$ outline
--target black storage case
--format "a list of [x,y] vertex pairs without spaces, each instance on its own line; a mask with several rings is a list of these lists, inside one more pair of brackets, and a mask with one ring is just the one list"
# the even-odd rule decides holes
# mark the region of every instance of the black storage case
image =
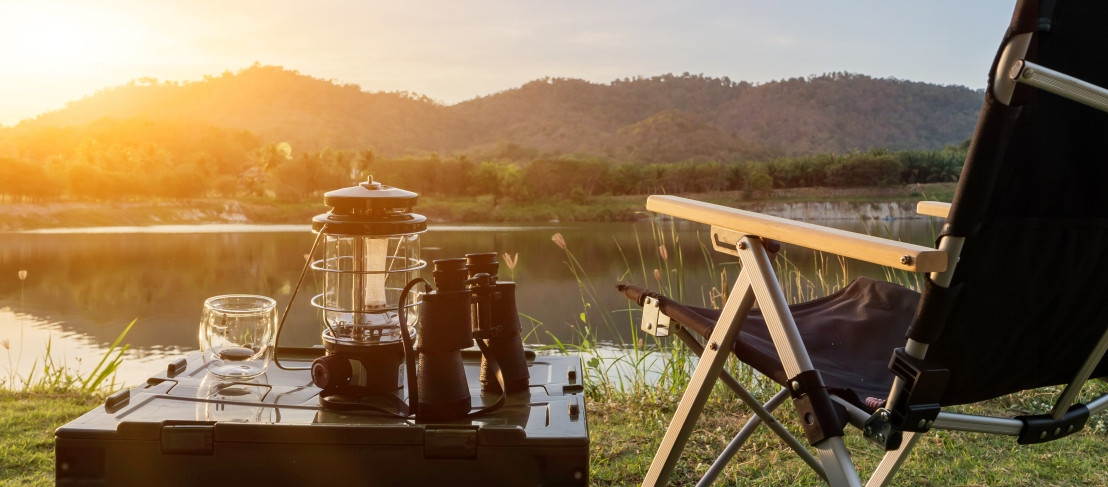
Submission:
[[[527,391],[509,394],[503,407],[489,414],[461,421],[428,424],[367,413],[323,410],[308,371],[285,371],[272,364],[258,381],[228,384],[207,375],[201,356],[195,354],[178,361],[142,385],[110,396],[103,405],[56,430],[56,486],[246,486],[345,486],[442,485],[467,486],[588,485],[588,436],[579,358],[541,356],[528,359],[530,386]],[[479,354],[466,352],[465,367],[475,406],[494,402],[499,393],[481,393]],[[309,365],[322,349],[281,350],[281,363],[288,367]]]

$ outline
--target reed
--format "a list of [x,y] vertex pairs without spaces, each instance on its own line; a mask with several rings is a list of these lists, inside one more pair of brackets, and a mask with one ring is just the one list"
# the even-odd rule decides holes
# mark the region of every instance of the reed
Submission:
[[[117,390],[120,386],[115,379],[116,372],[123,361],[123,356],[130,346],[122,342],[137,320],[131,321],[122,331],[91,371],[81,372],[68,365],[65,360],[56,358],[52,346],[52,339],[47,340],[42,357],[35,359],[25,375],[20,373],[12,362],[10,344],[6,340],[0,344],[7,350],[9,363],[8,370],[8,379],[0,384],[0,388],[5,388],[11,391],[26,393],[46,393],[50,394],[75,392],[91,394],[108,393]],[[20,354],[23,347],[21,343]]]
[[[604,311],[597,286],[574,254],[571,245],[558,233],[551,239],[564,253],[566,266],[576,281],[582,311],[571,326],[572,338],[568,344],[546,329],[544,324],[528,316],[536,330],[543,330],[551,344],[538,346],[541,352],[571,354],[581,356],[585,365],[584,381],[587,394],[594,398],[610,399],[630,395],[637,395],[649,400],[677,395],[686,387],[696,363],[695,355],[680,341],[657,337],[640,331],[641,310],[632,305]],[[625,267],[618,280],[651,288],[680,301],[690,298],[684,272],[686,259],[679,234],[672,223],[667,225],[654,222],[648,235],[635,234],[635,248],[624,248],[615,241]],[[698,234],[697,245],[710,271],[720,275],[720,286],[701,287],[699,297],[703,306],[718,307],[726,297],[728,266],[715,263],[705,238]],[[610,336],[617,337],[614,342],[601,342],[596,339],[595,326],[606,326]],[[749,379],[754,372],[743,364],[734,365],[732,373]]]

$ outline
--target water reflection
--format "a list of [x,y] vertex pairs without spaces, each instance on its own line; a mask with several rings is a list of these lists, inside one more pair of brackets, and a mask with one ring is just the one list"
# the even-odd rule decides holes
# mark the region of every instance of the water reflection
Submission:
[[[96,231],[0,234],[0,340],[8,340],[10,348],[0,352],[41,359],[44,341],[52,338],[54,350],[63,352],[69,360],[96,361],[132,318],[139,320],[126,339],[131,347],[123,367],[134,372],[125,380],[132,385],[161,367],[144,365],[197,348],[197,330],[203,299],[217,294],[246,293],[272,296],[283,311],[289,300],[313,237],[306,226],[202,226],[119,231]],[[701,249],[707,245],[706,226],[686,222],[654,224],[634,223],[521,226],[462,225],[432,226],[423,237],[423,259],[430,260],[488,251],[518,255],[518,266],[509,270],[501,257],[501,279],[517,281],[517,301],[528,343],[573,341],[584,306],[576,277],[569,271],[562,251],[550,241],[553,233],[561,233],[594,287],[601,305],[587,309],[592,316],[628,308],[628,303],[610,287],[620,279],[658,288],[653,269],[659,269],[663,285],[677,283],[684,291],[686,301],[701,305],[710,297],[712,286],[719,286],[721,265],[710,269]],[[320,291],[314,276],[309,276],[298,294],[281,339],[281,346],[319,344],[319,323],[308,299]],[[902,239],[927,244],[934,238],[928,220],[901,220],[871,223],[870,233],[899,235]],[[592,339],[622,343],[621,330],[599,329]],[[811,266],[811,256],[796,251],[789,256],[799,267]],[[864,232],[861,222],[841,221],[834,225]],[[669,249],[664,262],[658,252],[659,237]],[[17,279],[19,270],[28,270],[26,280]],[[625,311],[617,319],[628,323]],[[665,271],[680,266],[683,272]],[[26,329],[36,330],[30,339]]]

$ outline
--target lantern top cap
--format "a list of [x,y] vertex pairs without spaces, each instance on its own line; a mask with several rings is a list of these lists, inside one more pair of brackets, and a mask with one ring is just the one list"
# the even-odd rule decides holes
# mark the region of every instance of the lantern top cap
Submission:
[[356,186],[330,191],[324,194],[324,204],[337,210],[384,210],[409,209],[414,206],[418,198],[418,194],[413,192],[388,186],[374,181],[371,175],[367,180]]
[[416,193],[384,185],[374,181],[370,176],[367,181],[355,186],[327,192],[324,196],[324,203],[332,208],[330,212],[314,217],[312,225],[313,231],[336,235],[380,236],[413,234],[426,231],[426,217],[410,212],[418,197]]

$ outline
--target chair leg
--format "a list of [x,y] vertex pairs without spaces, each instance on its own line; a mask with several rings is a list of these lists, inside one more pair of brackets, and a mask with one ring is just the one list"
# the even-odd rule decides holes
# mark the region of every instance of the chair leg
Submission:
[[[744,274],[749,273],[752,288],[787,377],[796,377],[799,373],[815,370],[788,306],[787,301],[774,273],[769,257],[760,239],[748,236],[742,239],[737,246],[738,255],[742,263]],[[851,486],[862,485],[840,432],[839,436],[831,436],[813,444],[824,467],[828,482],[833,486],[846,485]],[[831,401],[826,395],[826,390],[820,390],[822,398]]]
[[734,340],[743,321],[754,304],[754,297],[748,272],[742,271],[736,281],[735,290],[726,302],[716,326],[708,341],[709,345],[700,358],[693,374],[643,482],[643,486],[663,486],[667,483],[693,430],[707,400],[729,354]]
[[892,479],[902,464],[924,433],[908,432],[903,432],[904,438],[900,448],[894,451],[887,452],[867,483],[865,487],[883,487]]
[[828,483],[833,487],[842,486],[861,487],[860,480],[842,436],[835,436],[814,445],[817,454],[825,468]]
[[[784,442],[823,479],[827,479],[823,466],[814,455],[771,414],[788,395],[787,390],[782,390],[763,406],[741,383],[726,371],[721,371],[720,378],[744,403],[755,414],[742,429],[749,428],[751,433],[762,422]],[[683,343],[699,357],[703,354],[704,349],[701,345],[686,329],[678,327],[676,333]],[[726,456],[726,460],[717,468],[721,469],[733,457],[734,453],[746,438],[739,442],[742,431],[737,435],[727,447],[735,449],[730,453],[721,454],[709,472]],[[714,481],[717,471],[708,482]],[[707,485],[702,477],[700,485]],[[706,473],[704,479],[711,474]]]

